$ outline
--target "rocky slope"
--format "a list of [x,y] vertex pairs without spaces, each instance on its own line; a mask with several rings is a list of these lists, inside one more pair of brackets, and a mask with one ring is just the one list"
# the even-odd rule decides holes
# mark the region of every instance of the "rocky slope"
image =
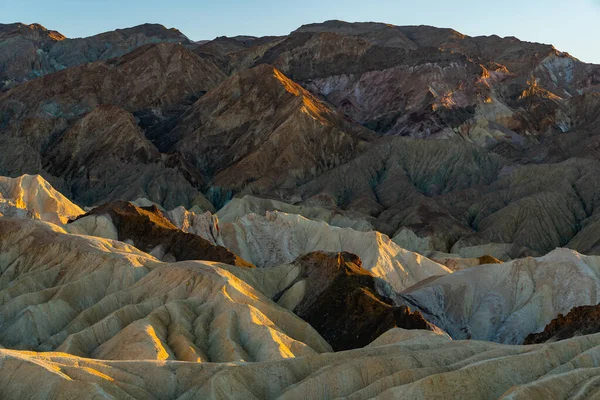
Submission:
[[439,332],[437,328],[427,322],[419,312],[412,313],[408,307],[394,307],[392,300],[379,295],[376,290],[376,278],[362,267],[362,262],[358,256],[348,253],[335,253],[313,252],[299,258],[292,263],[299,268],[298,276],[281,292],[273,297],[279,304],[291,310],[317,330],[335,351],[364,347],[385,332],[396,327],[408,329],[427,329]]
[[397,331],[388,332],[365,349],[260,363],[230,364],[212,364],[168,361],[98,361],[75,357],[60,353],[40,353],[0,350],[0,357],[4,366],[0,371],[0,392],[4,398],[61,399],[77,397],[82,393],[113,399],[162,397],[187,399],[262,398],[294,399],[300,397],[314,398],[391,399],[424,399],[440,396],[450,399],[476,398],[480,399],[587,398],[597,396],[597,370],[600,335],[591,335],[551,344],[527,346],[510,346],[474,341],[453,341],[426,331]]
[[[237,271],[233,273],[266,295],[311,323],[336,350],[363,346],[387,329],[396,326],[446,330],[452,337],[490,340],[509,343],[520,343],[527,334],[540,331],[556,316],[578,306],[596,303],[597,280],[589,280],[590,275],[595,277],[596,257],[586,257],[565,249],[552,252],[540,259],[529,258],[503,263],[490,256],[473,259],[462,259],[455,256],[438,254],[438,263],[402,249],[387,237],[376,232],[362,232],[347,228],[334,227],[295,215],[267,212],[265,216],[249,214],[229,223],[219,223],[218,218],[208,213],[198,215],[180,208],[163,214],[156,206],[141,208],[126,202],[116,202],[96,208],[65,227],[69,232],[125,241],[165,261],[199,259],[241,266],[250,266],[238,254],[266,271],[247,274]],[[30,200],[26,203],[20,200],[23,212],[32,213],[40,203],[55,205],[55,201]],[[424,314],[413,314],[397,305],[413,307]],[[22,189],[21,198],[32,199],[37,192],[29,193]],[[53,199],[59,196],[46,182],[46,193],[55,193]],[[272,278],[286,276],[288,283],[281,287],[281,278]],[[352,255],[347,251],[354,251],[362,258]]]
[[558,249],[540,258],[524,258],[501,264],[487,264],[455,272],[451,274],[419,283],[400,294],[406,303],[421,311],[426,319],[447,332],[455,339],[489,340],[502,343],[521,344],[528,334],[541,331],[559,314],[565,314],[575,307],[586,305],[594,305],[600,302],[598,295],[600,287],[600,260],[595,256],[585,256],[568,249]]
[[204,60],[177,44],[164,43],[143,46],[120,58],[74,67],[22,84],[0,96],[0,127],[3,133],[0,141],[7,154],[0,163],[0,171],[5,174],[42,173],[51,179],[76,200],[88,205],[115,198],[133,199],[143,196],[172,207],[183,205],[190,207],[201,194],[199,190],[204,183],[202,177],[188,166],[177,154],[161,154],[145,136],[140,128],[149,129],[154,125],[146,119],[140,123],[130,114],[154,115],[155,124],[163,118],[162,113],[177,113],[223,79],[224,75],[214,64]]
[[198,190],[203,183],[202,177],[191,172],[178,155],[161,154],[157,149],[144,135],[132,114],[119,107],[110,105],[101,105],[79,120],[58,139],[50,145],[43,155],[45,170],[54,176],[60,176],[64,181],[63,185],[69,189],[72,197],[83,204],[95,204],[101,201],[144,198],[153,199],[171,208],[181,205],[192,206],[197,204],[204,205],[208,202]]
[[225,77],[213,64],[197,56],[178,44],[161,43],[143,46],[121,57],[101,62],[97,62],[63,70],[23,84],[3,94],[0,98],[2,117],[2,126],[8,128],[8,133],[25,138],[32,147],[43,148],[48,145],[52,135],[64,130],[73,119],[77,119],[101,104],[112,104],[133,112],[151,109],[161,112],[193,100],[219,83]]
[[[389,284],[394,291],[399,292],[423,280],[434,276],[445,275],[451,272],[448,268],[419,255],[399,247],[386,236],[374,231],[362,232],[347,228],[333,227],[321,222],[312,221],[296,215],[273,212],[263,216],[249,214],[233,223],[220,226],[220,243],[237,254],[261,268],[266,268],[291,262],[300,256],[315,251],[338,252],[352,252],[360,257],[363,267],[374,276],[380,278]],[[378,288],[383,295],[390,294],[389,288],[383,286]]]
[[265,193],[280,188],[294,188],[327,170],[351,159],[366,145],[365,140],[372,138],[372,133],[356,124],[348,121],[314,96],[273,67],[265,64],[236,74],[197,101],[177,122],[175,127],[163,140],[174,141],[173,148],[182,153],[186,159],[206,176],[210,177],[215,188],[223,188],[231,192]]
[[[0,223],[0,313],[3,322],[0,328],[0,345],[6,348],[41,351],[59,351],[82,357],[111,360],[183,360],[197,363],[271,360],[330,351],[329,345],[306,323],[233,275],[228,269],[239,268],[218,263],[191,261],[176,263],[165,263],[122,242],[69,234],[56,225],[25,219],[1,218]],[[285,281],[285,274],[278,278]]]
[[[529,346],[510,346],[487,342],[453,340],[437,327],[441,327],[455,339],[483,339],[519,344],[527,334],[539,331],[553,318],[581,304],[598,304],[598,257],[583,256],[567,249],[557,250],[542,258],[480,265],[455,272],[401,248],[382,234],[330,226],[295,215],[267,212],[265,216],[249,214],[220,225],[211,213],[195,214],[180,208],[164,214],[155,206],[146,210],[124,202],[98,208],[66,227],[81,225],[80,233],[124,239],[134,236],[134,243],[146,251],[169,238],[174,227],[165,215],[190,231],[206,232],[216,242],[228,242],[264,263],[261,268],[250,269],[208,261],[163,262],[121,241],[70,234],[57,225],[29,219],[0,218],[0,360],[0,393],[3,398],[65,398],[96,393],[108,398],[151,398],[159,396],[183,398],[299,398],[429,398],[438,394],[446,398],[541,398],[550,391],[555,399],[595,395],[596,352],[600,343],[599,335],[586,335],[554,343]],[[43,198],[27,188],[21,198]],[[345,253],[343,249],[355,249],[364,259]],[[56,192],[46,183],[45,195]],[[303,254],[315,250],[334,251]],[[28,201],[31,208],[40,202]],[[34,376],[38,384],[28,384]]]
[[8,88],[24,81],[82,64],[118,57],[130,52],[143,45],[157,42],[190,43],[189,39],[176,29],[168,29],[163,26],[154,24],[146,24],[126,29],[120,29],[85,38],[69,39],[58,32],[49,30],[38,24],[29,25],[20,23],[13,24],[0,24],[0,48],[6,49],[0,58],[0,64],[5,65],[0,76],[0,91]]

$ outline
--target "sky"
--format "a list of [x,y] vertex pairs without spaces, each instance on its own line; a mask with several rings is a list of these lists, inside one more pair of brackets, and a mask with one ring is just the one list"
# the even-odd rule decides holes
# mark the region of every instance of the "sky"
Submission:
[[62,0],[0,0],[0,23],[39,23],[50,29],[56,30],[68,37],[82,37],[148,22],[177,28],[193,40],[211,39],[218,36],[252,35],[257,36],[287,34],[303,24],[334,19],[349,21],[373,21],[401,25],[428,25],[452,28],[466,35],[484,35],[515,36],[523,40],[554,44],[560,51],[566,51],[583,61],[600,64],[600,0],[464,0],[460,1],[444,0],[292,0],[253,0]]

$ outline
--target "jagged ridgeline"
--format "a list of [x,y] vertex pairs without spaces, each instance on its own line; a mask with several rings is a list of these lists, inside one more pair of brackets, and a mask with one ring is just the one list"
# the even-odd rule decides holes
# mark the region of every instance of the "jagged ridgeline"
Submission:
[[234,198],[250,195],[304,207],[318,207],[350,216],[395,239],[401,246],[424,253],[434,251],[472,257],[490,254],[500,259],[542,255],[560,245],[597,255],[597,244],[589,239],[595,231],[598,169],[596,128],[600,114],[600,67],[583,63],[551,46],[500,37],[469,37],[452,30],[422,26],[402,27],[373,23],[355,24],[333,21],[304,26],[285,37],[221,37],[209,42],[192,42],[177,30],[148,24],[81,39],[70,39],[37,25],[3,25],[0,34],[5,51],[0,106],[1,175],[40,174],[81,206],[95,206],[107,201],[146,198],[166,208],[198,206],[214,213]]
[[432,27],[329,21],[303,26],[286,36],[242,36],[195,42],[176,29],[148,24],[73,40],[37,24],[0,24],[0,213],[0,398],[218,399],[377,398],[584,398],[598,396],[600,272],[600,66],[585,63],[548,45],[495,36],[470,37],[453,30]]

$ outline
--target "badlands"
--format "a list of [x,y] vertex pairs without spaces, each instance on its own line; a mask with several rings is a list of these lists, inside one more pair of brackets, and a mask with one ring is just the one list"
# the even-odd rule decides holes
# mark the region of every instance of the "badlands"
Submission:
[[497,399],[600,399],[600,66],[582,62],[552,46],[496,36],[471,37],[447,28],[327,21],[303,26],[286,36],[218,38],[194,43],[178,30],[148,24],[73,40],[37,24],[0,24],[0,236],[0,399]]
[[[66,399],[75,397],[126,398],[353,398],[547,398],[583,398],[598,394],[596,385],[600,343],[600,334],[590,317],[558,316],[578,307],[600,303],[600,258],[561,248],[539,258],[526,258],[509,261],[451,258],[454,269],[400,247],[382,233],[344,228],[278,211],[245,215],[228,224],[209,212],[199,214],[180,208],[164,213],[156,205],[143,207],[148,201],[108,203],[85,213],[38,176],[3,178],[4,217],[0,218],[0,316],[0,383],[1,398]],[[557,324],[572,326],[572,332],[555,339],[537,333]],[[188,251],[198,255],[195,260],[176,259]],[[522,345],[526,337],[532,344]]]

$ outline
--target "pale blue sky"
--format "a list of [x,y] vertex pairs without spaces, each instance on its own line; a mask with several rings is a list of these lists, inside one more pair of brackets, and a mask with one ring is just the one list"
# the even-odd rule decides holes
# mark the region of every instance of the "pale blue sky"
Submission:
[[502,0],[498,1],[472,0],[455,1],[445,0],[307,0],[301,1],[185,0],[0,0],[0,23],[18,22],[29,23],[36,22],[70,37],[87,36],[109,30],[137,25],[146,22],[160,23],[168,27],[176,27],[193,40],[208,39],[223,35],[232,36],[243,34],[258,36],[286,34],[303,24],[333,19],[352,21],[375,21],[401,25],[424,24],[452,28],[469,35],[486,35],[515,36],[525,40],[551,43],[561,50],[566,51],[586,62],[600,63],[600,0]]

